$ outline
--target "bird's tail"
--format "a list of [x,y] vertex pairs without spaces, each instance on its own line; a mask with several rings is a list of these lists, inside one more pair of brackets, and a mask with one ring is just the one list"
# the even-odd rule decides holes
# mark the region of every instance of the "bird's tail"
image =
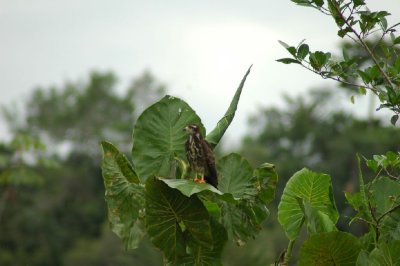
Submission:
[[218,179],[217,172],[215,168],[216,167],[211,167],[211,169],[209,169],[209,173],[204,176],[206,182],[210,184],[216,188],[218,188]]

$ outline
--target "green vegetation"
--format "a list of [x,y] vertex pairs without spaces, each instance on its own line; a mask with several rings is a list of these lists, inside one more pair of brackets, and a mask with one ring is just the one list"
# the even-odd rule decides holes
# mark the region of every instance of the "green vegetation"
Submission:
[[[110,143],[102,141],[103,153],[103,174],[109,211],[109,219],[113,231],[123,239],[126,248],[136,248],[143,237],[148,236],[153,244],[162,251],[165,263],[176,265],[192,264],[199,265],[220,265],[222,250],[227,239],[234,241],[239,245],[243,245],[261,229],[261,224],[268,216],[269,212],[266,206],[274,197],[277,178],[273,165],[265,164],[255,169],[239,154],[230,154],[220,159],[218,166],[220,182],[218,190],[208,184],[199,184],[187,179],[189,175],[184,148],[186,136],[183,130],[188,124],[197,124],[205,132],[200,119],[189,105],[182,100],[171,96],[166,96],[145,110],[138,118],[133,133],[132,164]],[[233,118],[245,80],[251,69],[249,69],[239,87],[225,115],[206,139],[216,146]]]
[[[338,27],[338,37],[350,37],[342,46],[342,57],[323,51],[312,51],[304,41],[295,47],[282,43],[292,57],[277,60],[286,64],[295,63],[325,78],[337,80],[349,92],[363,95],[369,90],[381,103],[380,107],[394,112],[386,121],[356,118],[337,108],[336,95],[344,91],[313,90],[306,96],[286,97],[286,106],[280,109],[271,107],[261,109],[250,119],[248,135],[244,137],[240,150],[233,153],[219,150],[216,154],[219,183],[218,189],[206,184],[192,182],[193,174],[187,163],[184,150],[185,134],[182,130],[188,123],[197,123],[213,148],[217,147],[234,117],[249,69],[239,86],[226,113],[208,135],[200,118],[184,100],[165,95],[166,87],[147,72],[137,78],[122,96],[116,93],[116,77],[111,73],[92,72],[86,83],[68,83],[60,88],[37,88],[27,104],[26,117],[17,117],[15,109],[6,108],[5,114],[14,138],[0,146],[0,265],[265,265],[273,263],[280,265],[393,265],[399,264],[400,234],[400,154],[398,150],[400,131],[389,123],[396,124],[399,115],[400,71],[398,55],[400,40],[395,31],[397,25],[387,26],[387,11],[369,11],[362,0],[343,1],[325,0],[292,0],[297,4],[315,9],[333,18]],[[103,151],[100,158],[99,142]]]
[[[305,183],[292,187],[294,182],[299,182],[299,173],[292,176],[284,189],[278,209],[279,221],[284,228],[289,240],[288,249],[281,263],[285,265],[290,261],[294,242],[297,238],[301,227],[306,225],[309,238],[302,243],[299,255],[299,265],[376,265],[386,262],[390,265],[399,263],[398,255],[394,251],[400,240],[397,234],[400,210],[400,200],[399,167],[400,153],[389,151],[382,155],[374,156],[373,159],[365,159],[366,165],[376,174],[365,183],[359,155],[357,155],[358,179],[358,192],[345,194],[348,203],[356,212],[350,222],[361,221],[368,228],[364,235],[358,239],[348,233],[337,231],[336,227],[337,215],[329,183],[322,185],[322,176],[316,179],[314,173],[300,179]],[[400,62],[396,45],[400,45],[400,38],[395,35],[395,29],[398,24],[389,27],[386,18],[390,14],[385,11],[370,12],[363,0],[338,1],[334,0],[291,0],[297,4],[314,8],[334,19],[339,29],[337,33],[339,37],[348,37],[366,54],[367,59],[360,60],[359,55],[350,56],[348,50],[343,49],[343,59],[332,59],[332,52],[310,51],[309,46],[303,42],[296,47],[281,43],[293,57],[277,60],[286,64],[296,63],[324,78],[336,80],[348,86],[357,88],[360,94],[365,94],[367,89],[378,97],[381,104],[378,109],[387,108],[394,112],[390,120],[394,126],[399,118],[400,108]],[[368,41],[372,34],[381,34],[377,41]],[[386,35],[390,35],[390,41],[383,41]],[[350,99],[354,104],[354,95]],[[375,254],[380,254],[378,260]]]

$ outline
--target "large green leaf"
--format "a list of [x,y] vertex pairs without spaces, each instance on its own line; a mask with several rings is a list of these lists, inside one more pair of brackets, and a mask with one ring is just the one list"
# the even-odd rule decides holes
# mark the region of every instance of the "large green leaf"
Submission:
[[247,160],[240,155],[235,153],[232,153],[224,157],[219,160],[217,166],[219,183],[218,187],[221,192],[225,193],[229,193],[233,194],[235,198],[239,198],[239,199],[252,197],[257,194],[256,184],[256,180],[253,175],[253,169]]
[[358,255],[358,257],[356,262],[356,266],[368,266],[368,252],[363,249],[362,249]]
[[232,121],[235,115],[242,90],[243,87],[247,77],[250,72],[251,66],[250,66],[242,80],[232,100],[228,109],[224,115],[219,121],[214,129],[206,136],[206,140],[213,146],[215,147],[219,142]]
[[356,265],[357,258],[361,250],[361,246],[357,238],[348,233],[337,231],[338,232],[333,232],[314,234],[301,245],[299,256],[299,265],[310,266],[316,265],[314,266],[346,265],[351,266]]
[[178,190],[183,194],[188,197],[189,197],[195,194],[200,193],[204,191],[210,191],[216,194],[217,194],[218,198],[231,203],[236,203],[238,199],[233,197],[233,195],[229,193],[223,193],[217,189],[213,186],[206,183],[197,183],[191,180],[183,179],[168,179],[160,178],[158,179],[162,181],[165,183],[170,187]]
[[259,181],[264,178],[260,175],[256,177],[253,173],[255,172],[246,159],[237,154],[233,153],[224,157],[218,162],[219,188],[222,192],[233,194],[235,198],[239,199],[238,204],[230,204],[226,202],[221,203],[221,209],[222,221],[228,233],[228,237],[240,245],[244,244],[248,239],[255,236],[261,228],[261,223],[267,218],[269,214],[261,195],[267,188],[265,185],[269,182]]
[[179,163],[179,159],[186,159],[184,148],[184,144],[186,139],[186,133],[183,131],[184,127],[191,123],[197,124],[201,128],[201,132],[204,136],[205,131],[200,119],[189,105],[181,99],[170,96],[166,96],[145,110],[138,119],[133,132],[133,139],[132,158],[140,179],[143,183],[149,176],[159,176],[168,177],[174,172],[176,164]]
[[400,241],[395,241],[391,243],[382,243],[370,253],[369,258],[369,265],[391,266],[396,265],[400,265]]
[[188,197],[192,196],[194,194],[200,193],[200,192],[208,190],[220,195],[224,194],[213,186],[206,183],[197,183],[192,180],[182,179],[170,179],[158,178],[162,181],[168,185],[169,187],[177,189],[183,194]]
[[185,196],[177,190],[171,188],[161,181],[156,178],[148,178],[146,185],[146,226],[148,234],[154,245],[162,250],[168,260],[174,262],[180,257],[186,256],[186,249],[188,237],[198,244],[204,247],[212,247],[213,243],[210,224],[210,217],[206,209],[196,195],[189,197]]
[[221,207],[221,215],[223,224],[227,231],[229,239],[233,240],[236,244],[240,246],[245,244],[250,238],[254,238],[258,232],[262,229],[262,223],[269,215],[269,211],[265,205],[260,201],[256,199],[252,201],[245,199],[240,201],[238,205],[233,205],[226,202],[222,202]]
[[296,239],[300,231],[302,225],[306,218],[303,204],[308,202],[314,210],[326,215],[331,220],[334,225],[337,221],[339,216],[334,203],[333,198],[330,176],[322,173],[316,173],[304,168],[293,175],[286,184],[278,209],[278,220],[283,227],[289,239],[292,240]]
[[131,165],[124,155],[119,152],[111,143],[102,141],[103,155],[102,170],[105,188],[105,197],[108,207],[108,217],[112,231],[118,235],[122,240],[126,249],[133,249],[138,247],[139,242],[143,236],[142,226],[140,221],[141,215],[144,211],[144,188],[138,184],[139,181]]
[[197,244],[193,241],[189,241],[189,253],[188,255],[178,259],[174,265],[195,266],[201,266],[205,265],[214,266],[222,265],[221,260],[221,254],[224,246],[227,240],[227,233],[224,227],[213,219],[210,220],[211,228],[213,239],[213,244],[209,247],[203,247]]
[[[275,167],[269,163],[264,163],[253,171],[253,178],[247,181],[254,186],[253,187],[249,186],[245,191],[244,195],[237,205],[223,205],[222,211],[224,223],[227,227],[229,237],[235,241],[239,245],[245,244],[249,238],[254,238],[258,232],[262,229],[262,224],[269,215],[269,211],[266,206],[275,196],[275,190],[278,177],[275,171]],[[256,193],[255,195],[252,189],[256,187]],[[228,163],[225,167],[229,167]]]
[[382,177],[377,179],[373,182],[369,188],[368,192],[372,200],[373,207],[376,209],[376,214],[379,216],[387,212],[396,206],[400,205],[400,183],[397,182],[387,177]]

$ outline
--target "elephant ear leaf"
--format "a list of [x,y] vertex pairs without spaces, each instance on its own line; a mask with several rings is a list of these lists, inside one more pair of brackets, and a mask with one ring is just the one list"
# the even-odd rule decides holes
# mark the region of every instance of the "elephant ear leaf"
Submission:
[[308,228],[313,230],[318,228],[325,230],[331,229],[334,230],[334,226],[338,220],[339,216],[334,203],[330,176],[322,173],[316,173],[304,168],[293,175],[289,180],[286,185],[282,195],[281,201],[278,207],[278,220],[283,227],[289,239],[292,240],[296,239],[300,231],[302,226],[306,219],[310,219],[311,217],[318,218],[318,224],[308,224]]
[[[228,238],[234,241],[239,245],[244,245],[248,239],[254,237],[261,230],[263,221],[268,217],[269,213],[266,204],[272,195],[270,192],[266,192],[269,183],[266,179],[269,174],[273,179],[277,178],[272,166],[271,173],[263,172],[259,167],[257,172],[253,169],[247,160],[238,154],[232,153],[220,159],[218,163],[219,183],[219,189],[226,194],[232,194],[237,201],[234,205],[230,201],[220,202],[221,208],[221,219],[228,233]],[[271,179],[271,187],[274,182]]]
[[197,124],[200,128],[202,134],[204,135],[205,131],[200,119],[192,108],[185,102],[178,98],[167,95],[159,101],[148,108],[140,115],[136,123],[133,134],[133,138],[132,159],[141,182],[145,182],[149,177],[156,176],[169,177],[173,174],[177,164],[182,160],[186,160],[184,145],[186,138],[186,133],[183,131],[184,127],[191,123]]
[[231,123],[235,115],[240,97],[241,95],[242,89],[245,83],[246,79],[250,72],[252,66],[250,66],[237,89],[228,109],[224,115],[219,121],[214,129],[206,136],[206,140],[214,147],[217,145],[223,136],[225,132]]
[[207,265],[222,266],[221,257],[222,252],[225,244],[228,238],[226,230],[223,226],[213,219],[212,218],[210,222],[213,239],[213,245],[206,247],[199,246],[199,245],[189,239],[189,243],[188,247],[189,253],[185,256],[180,258],[174,265]]
[[190,197],[184,196],[179,190],[171,188],[162,181],[156,178],[148,178],[146,185],[146,228],[151,240],[155,246],[161,249],[168,261],[174,262],[180,258],[187,255],[186,250],[188,246],[188,239],[200,246],[205,247],[212,247],[213,242],[210,224],[210,217],[206,209],[200,200],[195,194]]
[[358,239],[349,233],[337,231],[335,232],[328,232],[316,234],[313,235],[302,244],[299,255],[299,266],[336,265],[356,265],[358,256],[361,250],[361,246]]
[[133,249],[137,248],[140,241],[144,235],[142,222],[140,214],[144,212],[144,188],[138,184],[139,180],[132,166],[124,155],[119,152],[111,143],[103,141],[101,144],[103,149],[102,171],[105,188],[105,197],[108,207],[108,217],[110,224],[111,230],[121,238],[126,249]]

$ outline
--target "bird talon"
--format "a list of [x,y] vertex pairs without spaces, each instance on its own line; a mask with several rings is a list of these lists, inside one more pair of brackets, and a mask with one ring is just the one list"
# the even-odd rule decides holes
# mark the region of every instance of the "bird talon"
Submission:
[[198,177],[196,176],[193,181],[196,183],[202,183],[200,184],[205,183],[207,182],[205,180],[204,177],[200,178],[196,178]]

